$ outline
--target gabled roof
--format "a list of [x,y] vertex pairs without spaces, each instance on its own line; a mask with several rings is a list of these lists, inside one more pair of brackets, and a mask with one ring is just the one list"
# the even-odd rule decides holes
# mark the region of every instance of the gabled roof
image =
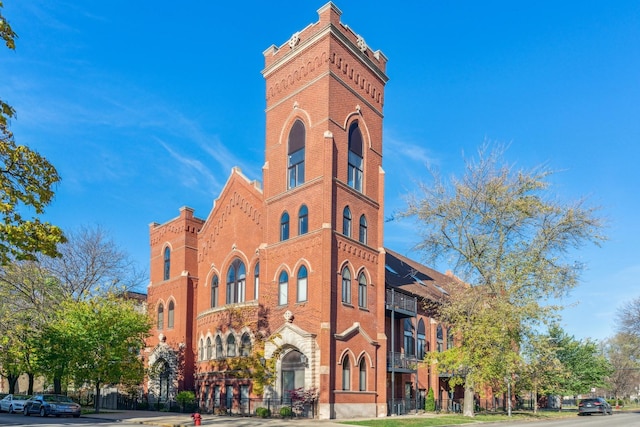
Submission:
[[461,281],[453,275],[441,273],[389,249],[385,248],[385,283],[386,287],[391,288],[432,300],[437,301],[448,297],[453,283],[461,283]]

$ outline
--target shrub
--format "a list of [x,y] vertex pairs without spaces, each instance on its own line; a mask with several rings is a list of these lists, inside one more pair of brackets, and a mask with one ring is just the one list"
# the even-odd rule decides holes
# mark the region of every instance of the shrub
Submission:
[[257,408],[256,409],[256,415],[262,418],[267,418],[271,416],[271,412],[270,409],[263,407],[259,407]]
[[427,394],[425,401],[425,411],[430,412],[434,412],[436,409],[434,394],[433,388],[429,388]]
[[181,408],[181,409],[184,413],[186,407],[188,406],[190,407],[194,405],[195,401],[195,393],[192,391],[180,391],[176,396],[176,401],[180,404]]
[[293,413],[290,407],[285,407],[287,406],[280,408],[280,413],[281,417],[286,418],[291,417]]

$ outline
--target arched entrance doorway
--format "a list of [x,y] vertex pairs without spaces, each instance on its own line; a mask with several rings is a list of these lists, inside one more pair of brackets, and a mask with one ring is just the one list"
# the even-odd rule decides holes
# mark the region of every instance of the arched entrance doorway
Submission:
[[282,397],[288,402],[290,398],[290,391],[299,388],[303,388],[305,385],[305,370],[307,366],[307,360],[306,356],[297,350],[290,350],[283,358],[281,364],[281,383]]

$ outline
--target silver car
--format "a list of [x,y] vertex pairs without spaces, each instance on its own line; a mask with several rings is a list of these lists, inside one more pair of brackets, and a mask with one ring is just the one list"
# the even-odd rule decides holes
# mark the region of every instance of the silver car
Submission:
[[0,411],[5,411],[11,413],[19,412],[18,413],[23,411],[25,401],[31,397],[27,395],[11,394],[7,394],[4,398],[0,400]]

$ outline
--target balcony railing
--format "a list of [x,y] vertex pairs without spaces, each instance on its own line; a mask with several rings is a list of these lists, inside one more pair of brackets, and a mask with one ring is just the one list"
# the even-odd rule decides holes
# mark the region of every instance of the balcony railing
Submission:
[[415,316],[417,312],[417,298],[403,293],[397,292],[393,289],[386,289],[386,298],[385,303],[388,310],[400,311],[411,314]]
[[413,371],[417,369],[418,360],[415,356],[411,355],[407,355],[404,353],[393,352],[389,352],[387,359],[387,365],[388,369],[394,368],[400,370],[409,370]]

